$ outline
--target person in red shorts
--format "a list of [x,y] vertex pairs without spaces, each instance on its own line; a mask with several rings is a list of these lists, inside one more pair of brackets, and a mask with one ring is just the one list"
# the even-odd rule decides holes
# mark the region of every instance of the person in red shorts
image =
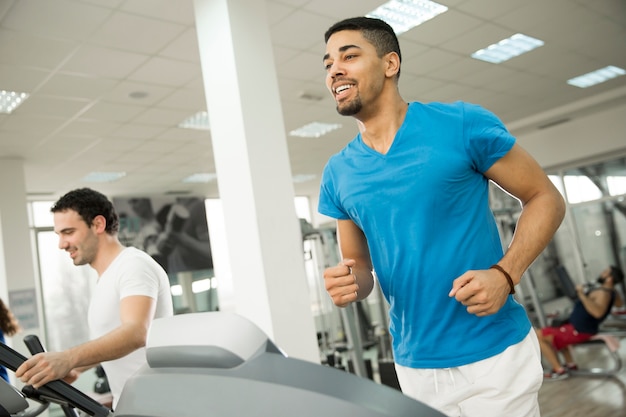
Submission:
[[[598,278],[595,285],[576,285],[578,298],[566,323],[559,326],[541,328],[537,330],[542,356],[552,365],[552,371],[545,374],[546,379],[562,379],[569,376],[568,369],[577,369],[568,346],[588,340],[599,331],[599,326],[610,313],[613,306],[621,306],[623,302],[619,294],[615,289],[615,285],[623,281],[624,277],[622,270],[614,266],[610,266],[604,270]],[[559,362],[559,353],[563,355],[566,364]]]

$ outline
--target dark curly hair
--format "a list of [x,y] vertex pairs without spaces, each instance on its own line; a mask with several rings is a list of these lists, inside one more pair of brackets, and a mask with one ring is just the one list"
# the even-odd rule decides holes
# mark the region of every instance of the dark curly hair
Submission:
[[[351,30],[360,31],[365,39],[371,43],[375,48],[379,57],[381,57],[390,52],[396,52],[401,63],[402,59],[401,53],[398,39],[392,27],[381,19],[365,17],[353,17],[338,22],[331,26],[325,33],[324,38],[326,43],[334,33],[345,30]],[[398,70],[397,76],[399,79],[400,70]]]
[[12,313],[0,298],[0,330],[8,336],[12,336],[20,330],[19,324],[17,320]]
[[106,232],[109,234],[114,234],[118,232],[119,228],[119,217],[115,210],[113,205],[106,196],[99,192],[88,188],[81,188],[70,191],[63,196],[52,206],[51,211],[53,213],[71,210],[76,211],[89,227],[91,226],[95,217],[101,215],[106,219]]

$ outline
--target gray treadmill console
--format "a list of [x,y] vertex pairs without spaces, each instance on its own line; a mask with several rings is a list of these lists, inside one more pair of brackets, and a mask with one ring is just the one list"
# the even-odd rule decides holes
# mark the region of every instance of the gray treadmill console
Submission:
[[446,417],[439,412],[404,395],[395,389],[331,367],[289,357],[276,346],[255,324],[239,315],[223,312],[186,314],[155,320],[150,330],[146,347],[148,365],[141,369],[126,383],[115,411],[115,417],[196,417],[200,416],[223,417],[317,417],[321,416],[398,417]]
[[230,313],[200,313],[181,315],[155,320],[150,330],[146,346],[147,361],[151,368],[170,367],[196,367],[231,368],[240,365],[262,351],[273,351],[277,353],[282,353],[255,324],[238,315]]
[[21,393],[11,385],[7,383],[4,379],[0,378],[0,417],[11,416],[28,408],[29,404]]

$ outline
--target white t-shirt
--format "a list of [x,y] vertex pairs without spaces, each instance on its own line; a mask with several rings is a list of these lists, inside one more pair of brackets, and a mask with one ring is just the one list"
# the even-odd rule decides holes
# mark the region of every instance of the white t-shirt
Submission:
[[[148,296],[157,300],[154,318],[173,316],[173,308],[168,277],[166,273],[160,265],[144,252],[132,247],[127,247],[119,254],[99,278],[94,289],[88,312],[88,322],[92,339],[100,337],[110,332],[121,325],[120,316],[120,302],[124,297],[139,295]],[[106,373],[113,397],[113,407],[115,408],[124,385],[131,375],[146,363],[145,348],[141,348],[126,356],[115,360],[103,362],[102,365]]]

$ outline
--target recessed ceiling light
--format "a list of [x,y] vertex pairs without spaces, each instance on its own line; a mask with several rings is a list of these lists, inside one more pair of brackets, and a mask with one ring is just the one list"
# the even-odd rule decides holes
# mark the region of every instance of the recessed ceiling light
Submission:
[[86,176],[82,178],[82,181],[87,182],[96,182],[100,183],[109,182],[113,182],[120,179],[125,176],[126,176],[126,172],[91,172]]
[[29,94],[21,92],[18,92],[2,90],[0,92],[0,113],[10,114],[29,97]]
[[129,94],[130,99],[131,98],[136,99],[143,99],[149,96],[148,92],[142,91],[134,91]]
[[289,135],[293,136],[304,137],[312,137],[317,138],[322,136],[334,130],[338,129],[343,126],[340,124],[334,124],[315,122],[313,122],[294,130],[290,131]]
[[217,175],[214,173],[196,173],[187,177],[182,180],[183,183],[207,183],[216,179]]
[[301,91],[298,95],[298,98],[303,99],[301,100],[316,102],[323,100],[325,96],[321,94],[318,94],[305,91]]
[[488,47],[477,51],[472,54],[471,57],[477,59],[492,63],[500,63],[544,45],[544,41],[519,33],[510,37]]
[[615,66],[608,66],[603,68],[568,80],[567,83],[577,87],[584,88],[592,86],[609,80],[610,79],[626,74],[626,70]]
[[201,111],[189,117],[180,123],[177,127],[185,128],[201,130],[210,130],[209,119],[207,111]]
[[366,15],[368,17],[378,18],[385,21],[393,28],[396,35],[399,35],[427,21],[448,10],[448,7],[442,5],[432,1],[424,0],[391,0]]

